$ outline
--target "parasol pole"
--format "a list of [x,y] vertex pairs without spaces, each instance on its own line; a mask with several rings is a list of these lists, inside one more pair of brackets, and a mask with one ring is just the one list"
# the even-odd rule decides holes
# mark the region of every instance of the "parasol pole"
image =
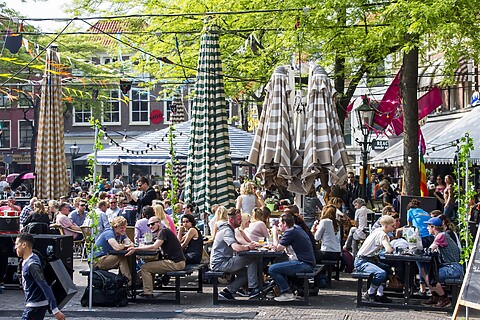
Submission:
[[[95,245],[91,244],[90,249],[90,255],[89,268],[90,266],[89,283],[88,285],[89,289],[89,310],[92,310],[92,303],[93,295],[92,291],[93,273],[93,262],[94,246]],[[94,148],[94,159],[93,164],[94,162],[93,183],[93,187],[97,186],[96,185],[97,167],[97,149],[95,145]],[[99,134],[98,129],[98,125],[95,125],[95,140]],[[97,229],[92,226],[91,231],[92,232],[91,237],[92,235],[93,237],[96,230]],[[92,214],[96,214],[93,211]]]

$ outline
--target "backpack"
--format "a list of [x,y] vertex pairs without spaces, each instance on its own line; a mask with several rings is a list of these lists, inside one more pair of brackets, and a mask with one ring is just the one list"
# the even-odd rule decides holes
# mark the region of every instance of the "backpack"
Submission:
[[[124,276],[120,274],[116,274],[103,270],[93,270],[92,289],[92,304],[95,306],[107,306],[122,307],[128,305],[127,290],[128,279]],[[84,307],[88,306],[89,294],[89,286],[87,286],[81,300],[81,305]]]
[[344,266],[344,268],[345,272],[350,273],[352,273],[354,269],[354,259],[351,253],[348,251],[344,249],[342,249],[342,254],[341,252],[342,260],[342,266]]

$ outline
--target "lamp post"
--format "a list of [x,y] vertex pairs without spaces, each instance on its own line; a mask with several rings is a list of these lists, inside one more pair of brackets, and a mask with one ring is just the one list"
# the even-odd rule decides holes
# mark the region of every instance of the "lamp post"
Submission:
[[69,147],[72,158],[72,169],[71,167],[72,175],[72,182],[76,181],[75,180],[74,167],[75,167],[74,162],[74,160],[78,154],[80,149],[75,141],[74,144]]
[[371,106],[370,102],[366,96],[363,96],[363,101],[362,105],[357,108],[356,111],[360,129],[363,136],[363,141],[359,141],[357,137],[355,141],[362,147],[361,155],[362,153],[363,180],[362,178],[363,186],[361,195],[365,201],[367,197],[367,179],[368,157],[370,151],[369,148],[372,144],[372,141],[369,141],[369,137],[373,123],[373,120],[375,115],[376,109]]

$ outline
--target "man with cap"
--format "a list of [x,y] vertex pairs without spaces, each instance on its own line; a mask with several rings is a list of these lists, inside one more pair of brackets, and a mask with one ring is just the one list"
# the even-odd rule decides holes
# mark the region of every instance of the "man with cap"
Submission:
[[437,217],[434,217],[425,222],[427,226],[429,233],[434,236],[433,242],[428,249],[439,252],[439,259],[440,263],[437,272],[438,279],[429,278],[426,268],[423,268],[422,271],[432,295],[430,299],[423,302],[422,305],[433,305],[436,307],[446,307],[450,306],[451,302],[440,283],[445,282],[446,279],[451,278],[463,278],[463,268],[460,264],[460,250],[455,242],[444,230],[441,219]]

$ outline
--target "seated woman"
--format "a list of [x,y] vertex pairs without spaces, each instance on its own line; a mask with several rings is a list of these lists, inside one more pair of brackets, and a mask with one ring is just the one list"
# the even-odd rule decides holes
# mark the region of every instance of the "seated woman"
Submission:
[[214,239],[218,229],[218,225],[223,222],[227,222],[228,220],[228,213],[227,209],[223,206],[218,206],[218,207],[215,212],[214,218],[211,220],[213,220],[212,229],[211,227],[212,233],[212,239]]
[[339,260],[341,257],[341,251],[339,225],[336,219],[336,207],[332,205],[326,205],[322,210],[320,220],[315,222],[312,228],[312,232],[314,235],[316,241],[321,241],[321,248],[315,252],[317,263],[321,263],[321,260]]
[[168,228],[176,235],[177,235],[177,231],[173,219],[165,213],[165,211],[162,205],[160,204],[155,204],[151,207],[153,207],[155,214],[155,215],[161,222],[164,226]]
[[263,220],[263,212],[261,208],[254,208],[252,214],[253,212],[252,218],[251,216],[250,222],[247,228],[244,229],[245,233],[251,241],[257,242],[261,236],[265,239],[264,240],[269,236],[269,233],[266,225],[264,221]]
[[147,205],[142,208],[142,219],[137,220],[135,224],[134,241],[135,244],[138,244],[143,241],[145,233],[151,232],[148,226],[148,220],[155,215],[154,209],[150,206]]
[[[31,212],[25,221],[24,226],[25,233],[26,232],[38,234],[45,234],[49,233],[49,228],[50,220],[45,208],[45,207],[41,201],[36,201],[33,205],[33,212]],[[45,226],[32,226],[39,223],[43,223]]]
[[182,224],[179,229],[177,237],[181,244],[184,254],[186,260],[186,264],[199,264],[202,258],[203,248],[203,237],[201,233],[195,225],[195,217],[191,214],[184,214],[181,220]]
[[[424,305],[433,305],[442,308],[450,306],[451,302],[440,283],[445,281],[448,278],[463,278],[463,268],[460,264],[460,250],[455,242],[444,230],[443,224],[441,218],[434,217],[425,222],[428,226],[428,232],[434,236],[433,242],[429,247],[429,249],[439,252],[440,265],[437,271],[438,279],[433,279],[428,271],[426,267],[422,268],[422,273],[433,296],[428,300],[421,303]],[[429,265],[433,268],[433,263]]]
[[[250,221],[250,214],[246,213],[242,213],[241,215],[242,219],[241,226],[235,229],[235,237],[237,241],[241,244],[248,244],[252,242],[248,236],[246,234],[244,230],[249,227]],[[232,208],[229,215],[232,215],[232,212],[237,211],[238,211],[238,209],[234,209]]]

